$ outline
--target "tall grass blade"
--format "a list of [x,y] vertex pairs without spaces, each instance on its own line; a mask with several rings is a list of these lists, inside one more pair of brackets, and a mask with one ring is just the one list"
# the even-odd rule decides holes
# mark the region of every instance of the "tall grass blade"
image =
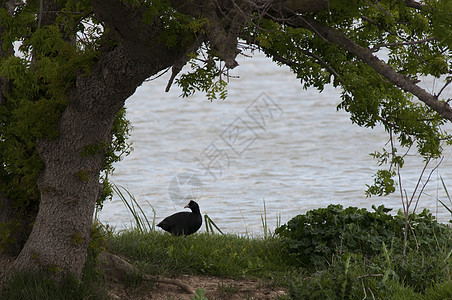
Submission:
[[[125,187],[116,185],[117,184],[112,183],[112,188],[132,215],[135,221],[136,225],[136,229],[143,233],[147,233],[147,232],[155,230],[155,212],[154,208],[150,205],[154,213],[154,217],[151,226],[151,223],[147,217],[144,211],[136,199]],[[120,188],[121,188],[127,193],[128,199],[126,197]]]
[[205,221],[206,229],[207,232],[212,234],[214,233],[213,226],[219,233],[224,234],[222,231],[215,223],[206,213],[204,216]]
[[[156,211],[152,205],[153,204],[148,203],[150,202],[146,200],[146,203],[151,207],[153,214],[152,223],[152,227],[150,227],[151,231],[155,231],[155,225],[156,215]],[[149,225],[149,222],[148,223]]]
[[[452,200],[449,193],[444,181],[441,175],[440,178],[440,179],[444,190],[446,194],[448,201],[449,199],[449,204],[452,205]],[[452,217],[452,209],[448,206],[442,201],[439,199],[437,199],[443,206],[451,215]]]
[[281,218],[281,213],[277,216],[276,221],[276,228],[282,227],[281,226],[281,222],[282,216]]
[[246,232],[245,230],[245,235],[248,236],[248,228],[246,222],[246,220],[244,216],[242,211],[241,210],[239,206],[239,210],[240,212],[242,217],[245,224],[245,228]]
[[452,215],[452,209],[447,206],[444,202],[439,199],[437,199],[440,204],[442,204],[445,209]]
[[267,219],[266,206],[265,199],[263,199],[264,213],[264,215],[261,215],[261,220],[263,228],[264,234],[264,238],[265,240],[268,236],[268,228]]

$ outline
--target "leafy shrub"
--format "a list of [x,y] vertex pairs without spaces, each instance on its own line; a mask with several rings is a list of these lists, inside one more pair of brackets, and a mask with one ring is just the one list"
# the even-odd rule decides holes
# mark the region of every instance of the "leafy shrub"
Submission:
[[[389,214],[389,210],[382,205],[377,208],[373,206],[374,212],[370,212],[363,208],[349,207],[345,209],[340,205],[330,205],[326,208],[322,208],[309,211],[305,214],[296,216],[287,223],[276,229],[276,234],[283,238],[283,244],[291,255],[294,264],[306,267],[321,267],[333,263],[334,257],[346,252],[359,253],[368,258],[372,257],[381,253],[383,244],[390,245],[401,253],[403,242],[405,223],[405,219],[401,212],[396,215]],[[434,217],[425,209],[422,213],[409,215],[410,227],[408,237],[407,249],[430,253],[437,250],[439,245],[446,246],[450,245],[450,230],[446,225],[437,223]]]
[[335,299],[395,299],[399,300],[404,299],[408,300],[424,299],[422,294],[418,293],[410,286],[400,282],[399,277],[388,268],[381,273],[371,273],[371,267],[366,264],[366,259],[359,255],[349,253],[336,260],[334,264],[322,270],[316,272],[310,277],[299,280],[292,283],[289,288],[289,294],[292,299],[308,299],[312,300]]

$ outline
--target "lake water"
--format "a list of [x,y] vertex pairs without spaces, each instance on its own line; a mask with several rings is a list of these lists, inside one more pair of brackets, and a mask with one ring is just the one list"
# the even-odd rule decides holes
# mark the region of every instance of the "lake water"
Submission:
[[[180,88],[174,85],[169,93],[164,92],[169,74],[143,84],[126,103],[133,129],[131,139],[135,150],[116,166],[112,181],[131,192],[152,220],[153,214],[151,206],[155,209],[157,222],[170,214],[183,210],[188,198],[194,197],[199,204],[203,214],[207,214],[225,232],[258,235],[263,233],[261,216],[266,216],[269,228],[274,229],[279,221],[285,223],[297,214],[332,204],[370,208],[382,204],[395,210],[402,208],[400,192],[384,197],[365,198],[366,184],[372,184],[372,176],[378,169],[376,162],[368,153],[383,149],[389,138],[382,128],[366,129],[352,124],[347,113],[335,110],[340,101],[340,91],[328,86],[321,94],[315,89],[303,90],[299,80],[286,68],[277,66],[259,52],[251,58],[239,58],[239,66],[230,73],[239,77],[230,79],[227,100],[209,102],[203,93],[197,93],[189,98],[180,98]],[[452,192],[452,147],[444,150],[445,159],[433,173],[419,201],[418,210],[428,208],[442,221],[447,222],[450,216],[436,199],[448,201],[441,184],[440,176]],[[111,202],[107,201],[99,215],[100,220],[119,229],[133,226],[131,215],[117,196]],[[413,193],[424,163],[419,157],[409,156],[402,171],[403,187],[409,197]],[[422,86],[428,90],[439,89],[432,81]],[[438,163],[434,161],[429,166],[422,182],[424,183],[433,167]]]

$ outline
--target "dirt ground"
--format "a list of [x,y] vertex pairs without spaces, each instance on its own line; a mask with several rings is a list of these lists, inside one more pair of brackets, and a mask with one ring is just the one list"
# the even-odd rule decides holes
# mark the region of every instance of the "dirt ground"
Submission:
[[[169,279],[177,281],[189,286],[194,292],[199,288],[204,288],[206,292],[205,295],[209,300],[219,300],[226,299],[230,300],[241,299],[275,299],[286,294],[286,291],[280,288],[267,286],[258,281],[250,280],[236,280],[208,276],[183,275],[176,278]],[[108,287],[110,296],[114,299],[123,299],[127,300],[136,299],[142,300],[153,299],[163,299],[167,300],[172,299],[192,299],[195,295],[189,293],[177,285],[158,282],[153,282],[150,280],[133,287],[127,287],[122,284],[112,284]]]

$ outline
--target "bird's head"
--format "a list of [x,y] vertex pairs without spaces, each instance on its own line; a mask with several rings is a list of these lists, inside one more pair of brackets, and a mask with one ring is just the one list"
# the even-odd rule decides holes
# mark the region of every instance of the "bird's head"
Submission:
[[190,201],[186,206],[183,207],[186,208],[190,208],[192,210],[196,208],[200,209],[199,208],[198,204],[195,201],[191,200]]

